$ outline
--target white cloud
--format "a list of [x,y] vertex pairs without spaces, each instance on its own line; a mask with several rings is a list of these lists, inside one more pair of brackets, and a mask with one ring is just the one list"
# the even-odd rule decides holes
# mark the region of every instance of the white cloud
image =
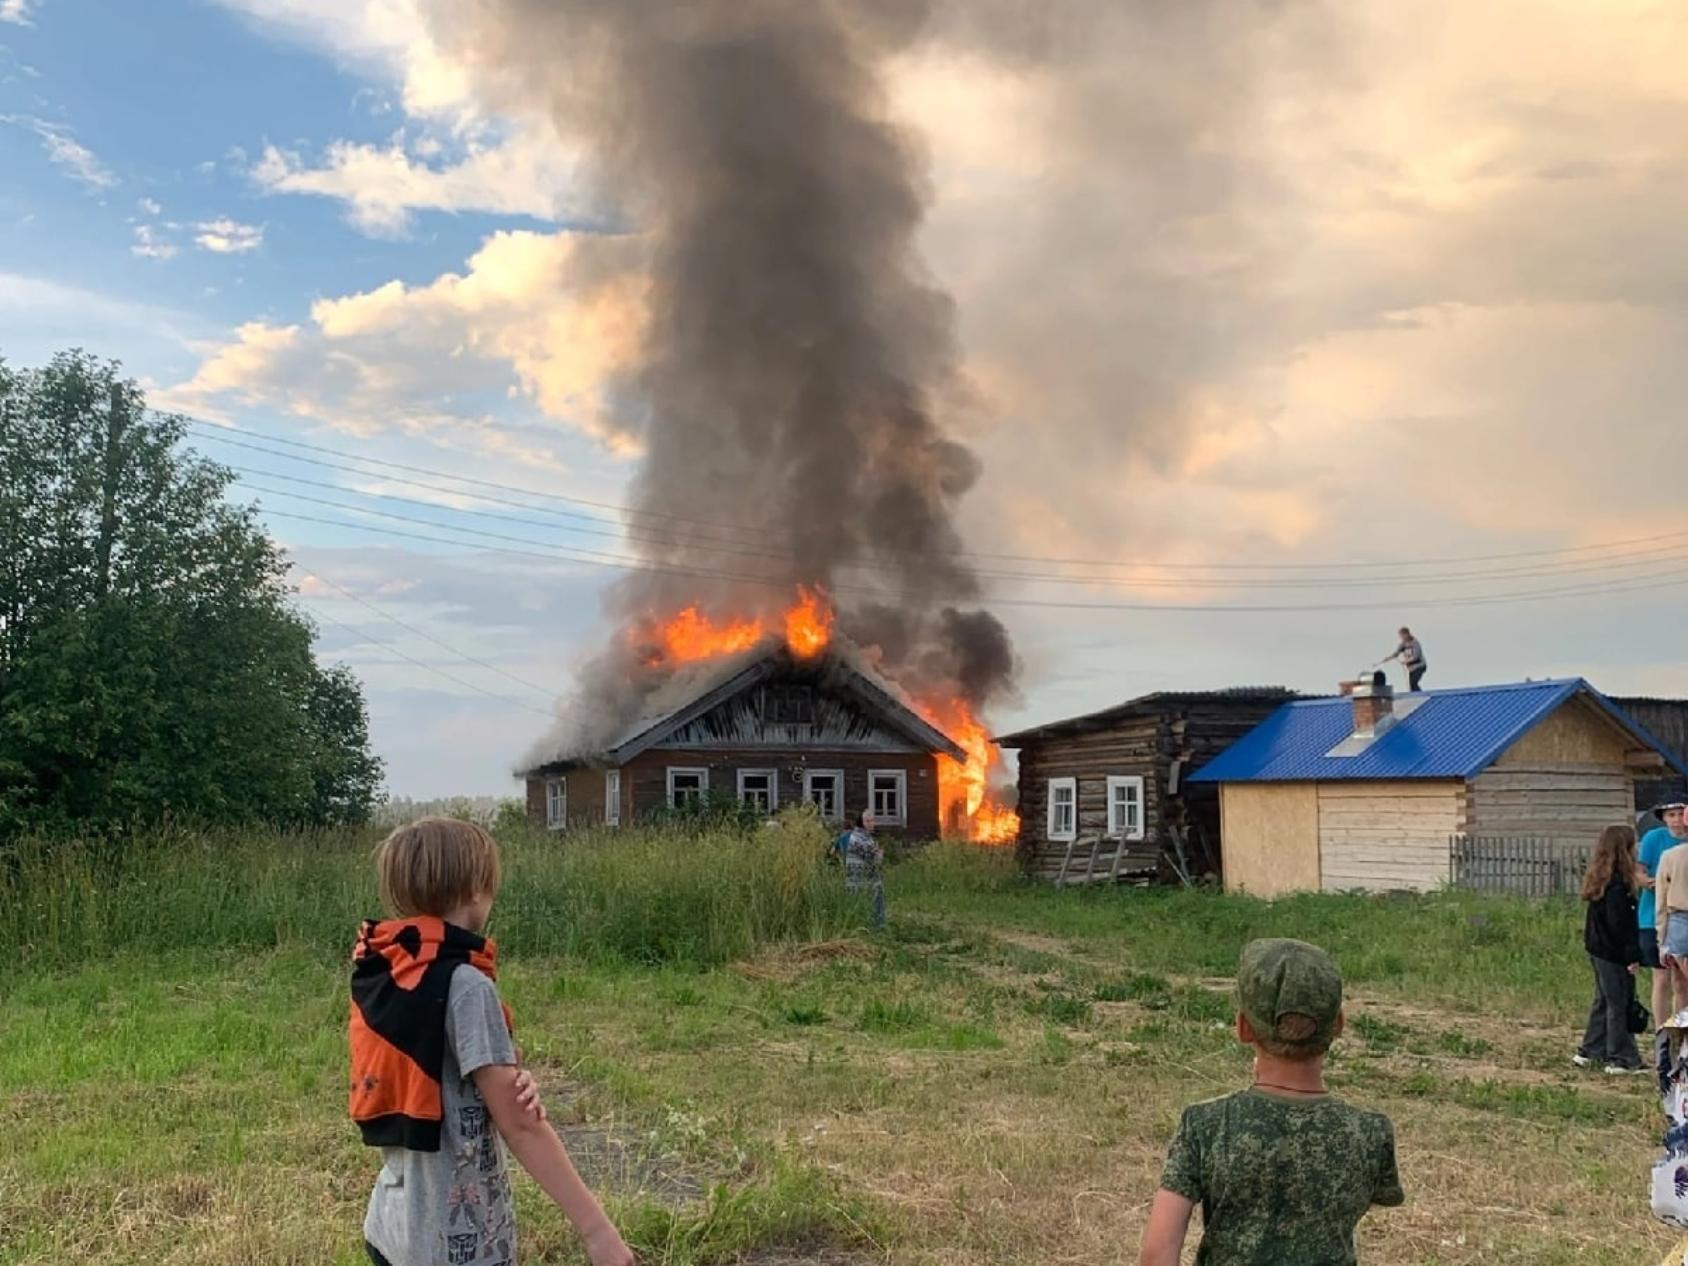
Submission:
[[225,217],[196,223],[194,241],[201,249],[218,254],[235,254],[246,253],[257,249],[262,245],[264,232],[262,226],[243,224]]
[[131,253],[139,257],[166,260],[174,257],[179,251],[179,247],[165,238],[158,228],[152,225],[143,224],[135,226],[134,231],[135,240],[131,248]]
[[422,0],[216,0],[223,5],[287,37],[327,51],[343,61],[398,81],[402,86],[402,101],[407,114],[436,119],[461,129],[481,116],[464,69],[442,54],[422,17]]
[[155,217],[162,213],[162,207],[158,202],[149,197],[142,197],[137,204],[140,210],[147,215]]
[[522,461],[544,458],[543,445],[519,441],[487,422],[487,399],[511,395],[532,401],[546,416],[625,451],[631,441],[612,415],[609,392],[634,359],[644,326],[644,285],[636,241],[565,233],[504,232],[488,237],[461,275],[449,273],[415,289],[395,280],[375,289],[313,303],[308,322],[282,325],[251,321],[221,343],[204,347],[197,372],[167,392],[173,408],[212,412],[231,404],[262,404],[364,435],[400,428],[433,432],[469,429],[483,436],[482,446]]
[[554,139],[537,134],[519,132],[492,143],[469,142],[464,158],[454,163],[431,161],[442,149],[438,139],[424,137],[413,146],[414,156],[397,138],[386,147],[340,140],[329,144],[320,163],[313,164],[298,155],[269,145],[250,174],[264,191],[326,197],[346,202],[350,221],[364,232],[378,236],[402,236],[418,210],[471,211],[554,219],[580,202],[571,192],[576,184],[574,167]]
[[39,137],[49,160],[62,169],[72,178],[95,190],[105,190],[116,185],[119,179],[103,165],[95,154],[75,139],[68,127],[32,116],[20,115],[0,115],[0,121],[32,131]]
[[26,26],[32,25],[32,12],[35,0],[0,0],[0,22]]

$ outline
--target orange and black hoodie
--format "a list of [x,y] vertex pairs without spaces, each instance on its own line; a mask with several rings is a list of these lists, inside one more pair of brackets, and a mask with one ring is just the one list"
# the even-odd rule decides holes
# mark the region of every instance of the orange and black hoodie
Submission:
[[[452,973],[465,964],[496,980],[496,946],[492,941],[432,916],[362,922],[353,955],[349,1028],[350,1072],[349,1110],[367,1145],[430,1152],[439,1151],[442,1114],[441,1078],[446,1044],[446,1010]],[[504,1009],[506,1025],[512,1022],[507,1005]]]

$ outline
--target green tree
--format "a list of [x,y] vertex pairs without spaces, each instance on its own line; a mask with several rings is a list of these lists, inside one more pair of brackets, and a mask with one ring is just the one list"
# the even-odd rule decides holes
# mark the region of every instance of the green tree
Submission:
[[344,667],[323,670],[312,656],[313,629],[292,605],[286,558],[258,525],[253,509],[225,501],[232,473],[183,448],[184,419],[149,412],[136,383],[120,378],[117,366],[73,351],[38,370],[15,370],[0,362],[0,836],[24,829],[115,827],[171,815],[216,821],[345,822],[367,816],[382,770],[368,749],[367,720],[358,683]]

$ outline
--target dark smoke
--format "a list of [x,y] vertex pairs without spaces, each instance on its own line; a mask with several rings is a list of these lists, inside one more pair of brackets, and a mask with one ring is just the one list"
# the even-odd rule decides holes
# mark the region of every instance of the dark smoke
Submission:
[[[783,609],[798,582],[825,585],[838,604],[842,632],[875,650],[883,668],[913,692],[956,689],[980,706],[1010,687],[1016,665],[1005,629],[989,613],[956,609],[980,594],[953,520],[956,506],[981,474],[975,455],[944,432],[935,411],[959,394],[953,304],[928,278],[914,245],[928,199],[924,154],[885,114],[883,60],[919,35],[930,14],[924,0],[842,4],[818,0],[452,0],[436,9],[441,42],[469,60],[503,108],[547,112],[563,140],[587,145],[605,190],[649,245],[651,323],[638,370],[620,387],[646,451],[632,490],[646,526],[683,520],[734,527],[675,530],[637,547],[654,564],[700,575],[635,572],[611,590],[608,611],[622,628],[695,602],[716,613]],[[606,715],[624,711],[651,687],[618,644],[588,674],[585,703]],[[715,550],[725,535],[760,558]]]

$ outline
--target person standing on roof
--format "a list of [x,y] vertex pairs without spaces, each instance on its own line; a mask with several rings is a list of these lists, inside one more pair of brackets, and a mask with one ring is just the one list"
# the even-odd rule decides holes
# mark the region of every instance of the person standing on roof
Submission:
[[1384,661],[1399,659],[1408,673],[1409,687],[1410,691],[1418,693],[1421,689],[1421,682],[1427,667],[1422,647],[1409,628],[1402,626],[1399,631],[1400,642],[1396,651]]

